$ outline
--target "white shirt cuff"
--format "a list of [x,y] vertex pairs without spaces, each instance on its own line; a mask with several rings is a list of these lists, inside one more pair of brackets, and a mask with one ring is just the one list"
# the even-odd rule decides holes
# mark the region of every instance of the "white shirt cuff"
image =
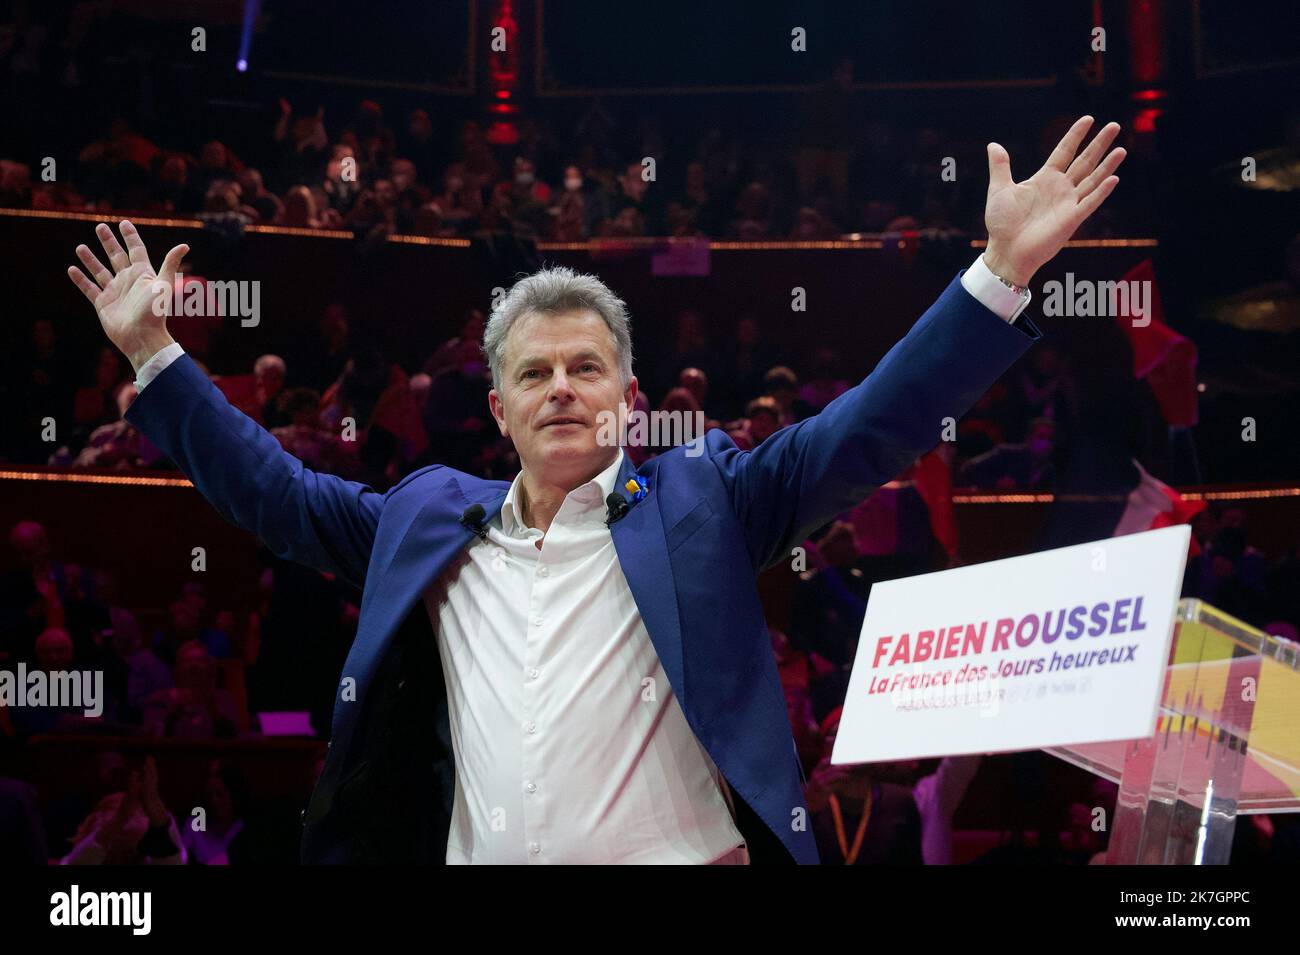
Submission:
[[969,269],[962,274],[961,281],[967,292],[1005,321],[1013,322],[1031,301],[1032,294],[1027,291],[1023,296],[1013,291],[1001,282],[989,269],[980,254]]
[[184,353],[182,346],[178,342],[174,342],[159,351],[153,356],[140,368],[135,381],[137,392],[142,392],[149,383],[170,364],[177,358]]

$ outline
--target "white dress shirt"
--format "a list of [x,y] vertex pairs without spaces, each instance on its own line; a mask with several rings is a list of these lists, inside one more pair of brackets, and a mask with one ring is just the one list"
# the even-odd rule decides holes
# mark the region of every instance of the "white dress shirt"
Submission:
[[712,863],[744,842],[732,818],[718,770],[690,728],[664,672],[620,566],[606,519],[606,497],[613,491],[624,453],[621,448],[605,471],[567,494],[546,533],[524,525],[519,498],[523,474],[515,479],[499,512],[486,524],[488,540],[472,540],[423,596],[437,634],[447,687],[457,784],[447,852],[447,863]]
[[[447,863],[699,863],[747,861],[725,781],[689,726],[663,670],[621,569],[605,515],[624,455],[621,448],[604,472],[567,494],[546,534],[524,525],[519,499],[522,475],[515,478],[499,513],[489,516],[486,541],[474,539],[425,592],[424,601],[436,634],[446,682],[457,784],[446,856]],[[998,281],[979,258],[961,277],[966,291],[1004,320],[1013,321],[1029,301]],[[148,360],[136,378],[140,391],[183,351],[175,342]]]

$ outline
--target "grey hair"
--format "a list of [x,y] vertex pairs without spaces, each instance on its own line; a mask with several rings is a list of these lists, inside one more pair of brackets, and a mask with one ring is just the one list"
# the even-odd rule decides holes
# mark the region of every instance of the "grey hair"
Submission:
[[493,310],[484,330],[483,349],[491,371],[494,387],[500,390],[502,369],[504,365],[506,341],[511,327],[523,316],[534,313],[550,316],[574,309],[591,309],[599,314],[609,329],[615,347],[622,387],[626,388],[632,376],[632,357],[631,322],[626,303],[595,276],[579,273],[568,267],[559,266],[542,269],[516,282]]

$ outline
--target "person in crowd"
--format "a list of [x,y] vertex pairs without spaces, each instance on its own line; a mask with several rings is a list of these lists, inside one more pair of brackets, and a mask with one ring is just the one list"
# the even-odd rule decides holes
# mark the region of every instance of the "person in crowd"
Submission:
[[793,647],[804,652],[815,652],[837,667],[845,668],[853,662],[872,580],[857,566],[858,556],[853,525],[845,520],[836,520],[819,539],[805,543],[808,567],[801,571],[792,596],[790,634]]
[[290,417],[279,409],[279,398],[284,389],[287,371],[284,359],[275,354],[264,354],[254,362],[255,402],[259,420],[269,430],[290,424]]
[[[669,391],[657,410],[659,416],[647,420],[647,430],[653,453],[663,453],[672,447],[690,442],[702,436],[706,430],[703,410],[694,394],[685,387],[677,387]],[[658,422],[656,429],[648,426],[654,421]]]
[[73,837],[73,848],[59,862],[63,865],[114,865],[185,864],[188,858],[177,824],[160,797],[157,764],[150,755],[138,769],[131,770],[125,789],[105,796],[84,820]]
[[719,413],[727,418],[742,415],[746,403],[753,397],[764,393],[763,378],[768,369],[779,364],[779,353],[763,335],[757,321],[753,316],[745,315],[737,322],[735,331],[721,357],[721,368],[716,379],[722,382],[725,390],[717,397],[720,403]]
[[630,235],[662,235],[664,216],[663,207],[653,186],[644,176],[645,168],[640,160],[626,164],[617,180],[617,191],[608,198],[603,211],[606,227],[616,229],[615,234]]
[[[552,212],[556,217],[557,241],[579,241],[593,234],[599,221],[601,210],[601,203],[596,183],[583,174],[582,167],[574,162],[564,168],[562,181],[563,189],[556,197]],[[562,225],[565,231],[563,235],[559,234]]]
[[261,170],[251,167],[245,167],[238,175],[238,183],[240,190],[240,199],[243,209],[255,216],[254,222],[269,224],[276,221],[283,207],[281,200],[266,188]]
[[112,627],[103,634],[109,651],[105,663],[105,685],[110,697],[114,702],[114,716],[120,722],[137,726],[142,723],[144,702],[157,692],[170,688],[172,684],[171,670],[164,661],[146,646],[135,614],[125,608],[114,606],[109,611]]
[[51,628],[66,631],[72,638],[77,656],[92,667],[98,656],[90,635],[107,624],[107,612],[99,600],[93,577],[78,564],[54,559],[45,527],[37,521],[21,520],[11,530],[9,540],[15,567],[0,578],[0,657],[29,661],[33,659],[36,636]]
[[181,843],[191,863],[202,865],[230,865],[230,847],[244,830],[248,796],[247,786],[242,776],[234,767],[216,761],[210,768],[205,783],[201,808],[205,810],[201,816],[192,814],[181,830]]
[[202,643],[192,639],[178,648],[172,674],[173,686],[156,692],[146,700],[144,707],[144,726],[147,733],[155,737],[209,740],[235,737],[245,723],[231,694],[220,686],[217,662]]
[[323,392],[341,376],[352,353],[350,334],[350,318],[348,309],[342,302],[334,301],[326,306],[315,326],[293,352],[290,363],[294,369],[294,385],[310,388]]
[[335,453],[335,437],[319,425],[320,395],[312,388],[296,388],[283,391],[278,400],[278,407],[281,417],[289,419],[289,424],[271,429],[271,433],[280,443],[283,448],[315,470],[330,470],[334,467]]
[[781,428],[781,410],[776,400],[769,396],[761,396],[750,401],[745,408],[745,418],[742,426],[752,447],[756,447]]
[[102,425],[114,422],[120,417],[117,398],[118,393],[127,383],[128,379],[121,361],[121,355],[111,348],[101,348],[98,353],[94,373],[94,383],[78,389],[74,397],[73,419],[77,428],[83,436]]
[[795,423],[816,413],[816,409],[799,397],[799,383],[797,375],[789,367],[778,365],[768,370],[764,376],[764,393],[776,402],[780,410],[780,423],[782,427]]
[[1268,571],[1264,555],[1248,542],[1244,511],[1239,508],[1227,508],[1222,513],[1214,536],[1198,555],[1190,558],[1185,573],[1185,595],[1198,597],[1226,612],[1259,626],[1266,622],[1268,598]]
[[[104,713],[87,715],[96,702],[102,707],[106,702],[102,699],[95,700],[85,697],[77,701],[58,699],[52,696],[40,705],[18,705],[10,707],[0,701],[0,708],[4,713],[4,721],[21,739],[42,733],[84,732],[89,721],[99,720]],[[80,693],[88,685],[82,676],[82,670],[75,666],[76,660],[73,640],[65,630],[50,627],[39,635],[35,644],[35,663],[33,670],[44,673],[46,685],[52,694],[54,687],[71,685],[69,679],[61,675],[70,673]],[[90,693],[94,693],[94,675],[91,671]]]
[[472,343],[477,346],[481,345],[486,319],[484,312],[480,309],[475,308],[469,310],[464,317],[459,334],[447,340],[425,362],[421,369],[424,374],[435,377],[444,369],[456,367],[459,363],[462,355],[462,350],[466,342]]
[[838,373],[838,362],[835,349],[828,345],[819,345],[815,350],[811,365],[811,372],[808,378],[799,389],[798,396],[815,413],[819,411],[850,387],[850,382]]
[[839,707],[822,721],[823,755],[807,781],[807,801],[823,864],[860,865],[884,864],[905,865],[945,865],[953,863],[952,819],[981,763],[982,755],[944,757],[933,772],[917,778],[921,764],[917,760],[856,765],[833,765],[830,761],[843,712]]
[[488,408],[488,394],[492,387],[480,341],[462,335],[454,355],[455,364],[438,371],[431,380],[422,418],[429,448],[438,450],[439,460],[466,471],[476,469],[476,460],[487,444],[495,440],[496,433]]
[[51,465],[69,464],[72,468],[102,468],[138,470],[156,467],[163,461],[163,453],[126,420],[126,412],[137,393],[136,387],[128,382],[118,390],[116,398],[118,420],[101,426],[92,432],[80,452],[68,464],[64,448],[51,457]]
[[155,632],[150,647],[159,657],[170,665],[176,663],[179,648],[191,641],[198,642],[218,658],[223,659],[231,657],[230,636],[214,628],[203,626],[203,609],[193,597],[183,596],[171,602],[168,609],[169,615],[167,625]]
[[664,394],[677,383],[676,378],[683,369],[692,368],[708,370],[716,367],[716,354],[707,334],[705,318],[698,309],[686,308],[679,311],[676,316],[671,340],[659,348],[654,356],[653,363],[647,374],[647,389],[656,394]]
[[959,481],[970,486],[1001,489],[1042,489],[1052,487],[1055,475],[1053,457],[1056,422],[1049,418],[1037,418],[1031,425],[1026,441],[1022,443],[1004,443],[983,454],[964,463],[959,469]]

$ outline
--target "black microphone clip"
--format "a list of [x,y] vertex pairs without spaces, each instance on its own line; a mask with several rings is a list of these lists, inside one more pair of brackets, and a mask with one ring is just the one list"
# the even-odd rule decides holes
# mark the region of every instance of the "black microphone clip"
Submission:
[[470,530],[483,541],[487,541],[488,535],[484,522],[486,514],[485,508],[480,504],[475,503],[466,509],[459,520],[460,524]]
[[630,508],[628,500],[621,494],[617,492],[612,492],[606,499],[607,509],[607,518],[605,522],[608,527],[624,517]]

